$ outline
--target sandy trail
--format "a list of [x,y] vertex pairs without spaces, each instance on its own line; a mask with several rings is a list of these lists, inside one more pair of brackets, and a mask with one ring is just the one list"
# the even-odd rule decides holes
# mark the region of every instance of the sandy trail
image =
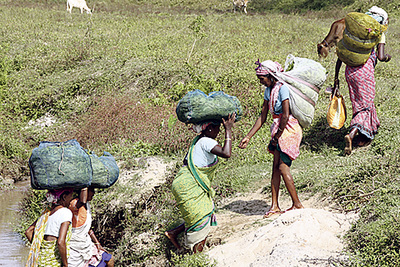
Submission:
[[[335,262],[347,259],[342,252],[343,244],[340,238],[351,227],[351,223],[357,219],[357,214],[343,214],[332,212],[328,204],[320,201],[316,197],[302,200],[305,209],[292,211],[263,220],[263,215],[268,208],[269,198],[260,192],[246,194],[227,200],[219,209],[217,215],[218,226],[212,228],[208,243],[210,247],[206,252],[211,258],[216,260],[219,266],[331,266]],[[291,207],[289,196],[284,195],[279,198],[282,209]]]
[[[299,196],[305,209],[290,211],[264,220],[263,216],[269,206],[270,196],[262,193],[261,189],[255,192],[243,194],[238,194],[218,204],[217,215],[218,227],[212,227],[208,238],[205,252],[221,266],[237,267],[254,266],[275,266],[279,267],[306,266],[331,266],[340,261],[346,260],[346,256],[342,253],[343,248],[342,235],[350,229],[351,225],[358,217],[356,213],[342,214],[334,211],[332,204],[327,201],[322,201],[316,197],[307,198],[304,194]],[[165,182],[165,174],[171,164],[157,158],[150,157],[143,159],[146,168],[132,171],[123,171],[119,182],[126,183],[135,181],[135,185],[141,189],[141,195],[151,194],[154,188]],[[279,200],[282,210],[291,207],[291,200],[282,188]],[[138,174],[140,179],[133,178]]]

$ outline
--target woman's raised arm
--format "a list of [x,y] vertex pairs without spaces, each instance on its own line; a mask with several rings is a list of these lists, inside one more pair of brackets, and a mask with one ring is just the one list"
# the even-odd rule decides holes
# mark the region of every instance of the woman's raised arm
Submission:
[[222,148],[220,145],[216,145],[210,152],[220,157],[226,158],[230,158],[232,149],[232,127],[234,123],[236,118],[236,114],[234,113],[233,113],[229,115],[228,120],[222,119],[223,120],[223,124],[225,131],[225,138],[224,145]]

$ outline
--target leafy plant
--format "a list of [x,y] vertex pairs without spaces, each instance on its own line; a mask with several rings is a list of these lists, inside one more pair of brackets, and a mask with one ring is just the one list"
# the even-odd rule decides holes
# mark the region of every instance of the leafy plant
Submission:
[[172,257],[171,262],[174,266],[179,267],[209,267],[216,266],[216,262],[215,261],[211,261],[207,255],[203,253],[202,253],[179,255],[172,252]]
[[189,28],[193,32],[195,39],[193,43],[187,59],[187,64],[189,64],[189,61],[192,53],[196,44],[197,40],[200,40],[207,36],[204,32],[203,27],[205,22],[205,18],[203,16],[199,15],[190,23]]
[[[253,63],[259,58],[263,60],[270,59],[283,64],[288,54],[318,60],[316,45],[327,33],[333,21],[343,17],[350,10],[364,10],[372,5],[370,1],[360,0],[347,7],[348,1],[334,2],[340,7],[326,6],[332,1],[251,1],[248,8],[249,16],[233,14],[230,1],[189,1],[166,0],[132,1],[126,0],[97,2],[92,17],[75,14],[65,16],[65,3],[60,0],[14,0],[2,5],[0,21],[1,31],[0,84],[0,114],[0,176],[18,179],[28,176],[27,162],[30,150],[43,140],[64,140],[75,138],[86,148],[96,151],[109,151],[118,159],[126,162],[125,167],[135,170],[141,166],[134,158],[155,155],[168,156],[179,165],[194,135],[187,126],[177,121],[174,110],[179,99],[190,90],[199,89],[207,93],[220,90],[238,97],[243,107],[243,118],[234,128],[232,159],[221,161],[213,185],[217,192],[216,203],[233,194],[262,188],[269,184],[272,156],[268,151],[270,117],[245,150],[238,149],[237,144],[247,133],[259,115],[263,101],[263,90],[255,76]],[[348,237],[348,250],[354,257],[354,265],[395,262],[399,250],[396,205],[392,201],[399,198],[398,190],[400,127],[397,121],[400,114],[398,89],[399,63],[394,56],[389,63],[376,65],[376,106],[381,125],[378,134],[369,148],[356,150],[349,158],[343,155],[344,142],[343,137],[348,130],[350,118],[339,132],[329,128],[326,123],[326,110],[329,100],[322,87],[316,107],[314,121],[310,128],[304,129],[300,155],[291,168],[299,193],[320,194],[333,201],[344,211],[352,210],[361,211],[359,220]],[[99,192],[95,202],[95,223],[101,238],[125,266],[168,261],[168,254],[173,249],[162,233],[180,219],[169,188],[173,173],[148,202],[132,201],[137,191],[130,184]],[[399,21],[391,18],[389,27],[387,49],[393,55],[399,48],[399,43],[394,41],[399,34]],[[321,63],[327,70],[328,76],[325,86],[332,85],[336,55],[332,53]],[[384,0],[372,3],[386,9],[392,18],[398,13],[398,3]],[[55,116],[57,123],[44,127],[31,123],[47,115]],[[343,67],[339,76],[349,114],[351,105],[347,92]],[[154,237],[148,245],[135,241],[141,234]],[[108,203],[119,201],[115,209],[110,210]],[[36,215],[22,220],[26,225]],[[326,10],[309,11],[309,7]],[[223,132],[217,141],[223,142]]]

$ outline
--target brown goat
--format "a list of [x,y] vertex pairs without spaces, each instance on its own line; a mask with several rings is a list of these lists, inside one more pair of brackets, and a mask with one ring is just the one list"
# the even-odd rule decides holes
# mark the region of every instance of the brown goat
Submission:
[[317,44],[317,50],[320,57],[326,58],[332,47],[336,46],[339,41],[343,38],[343,34],[345,27],[345,20],[344,18],[333,22],[333,23],[328,34],[321,43]]

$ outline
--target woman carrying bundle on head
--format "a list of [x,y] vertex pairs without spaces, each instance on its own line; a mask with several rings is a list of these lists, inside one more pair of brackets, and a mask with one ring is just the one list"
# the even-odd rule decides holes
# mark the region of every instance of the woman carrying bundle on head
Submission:
[[270,111],[273,117],[273,122],[271,126],[271,139],[268,148],[269,152],[274,154],[271,184],[272,198],[272,203],[268,211],[264,214],[264,219],[273,215],[282,213],[278,203],[279,189],[282,176],[292,200],[292,207],[287,210],[303,208],[297,194],[292,176],[290,172],[290,167],[292,163],[299,155],[299,148],[302,137],[302,129],[297,119],[290,114],[289,97],[289,88],[279,80],[276,73],[284,71],[279,63],[268,60],[261,63],[257,62],[256,74],[261,84],[266,86],[261,114],[250,131],[240,142],[239,147],[243,149],[246,148],[250,140],[266,121],[268,111]]
[[191,249],[195,253],[202,251],[211,226],[216,225],[213,198],[215,191],[210,187],[218,161],[218,157],[227,158],[231,157],[232,143],[232,127],[235,121],[236,115],[230,114],[227,120],[221,119],[225,130],[225,138],[224,145],[221,147],[215,139],[218,135],[220,131],[220,123],[210,122],[194,125],[192,129],[199,134],[193,141],[185,158],[183,164],[172,184],[172,192],[176,200],[178,207],[185,222],[176,228],[164,233],[177,248],[182,249],[177,240],[178,234],[185,232],[185,247]]
[[72,230],[70,246],[70,256],[68,259],[69,267],[86,267],[95,266],[114,267],[114,259],[112,255],[107,252],[101,245],[91,228],[92,221],[91,208],[89,203],[92,199],[95,193],[95,189],[92,187],[80,189],[79,197],[72,200],[69,207],[73,214],[72,225]]
[[[378,61],[387,62],[391,60],[391,56],[385,53],[385,35],[383,32],[377,43],[377,50],[373,49],[367,61],[363,65],[352,66],[346,63],[345,77],[349,88],[349,93],[352,106],[353,115],[350,124],[350,131],[345,137],[345,148],[344,153],[349,156],[352,152],[354,138],[358,135],[358,140],[355,144],[360,147],[366,146],[371,143],[378,131],[380,124],[374,103],[375,93],[376,93],[375,86],[376,85],[374,75],[375,67]],[[369,15],[382,25],[388,25],[388,14],[382,9],[374,6],[365,14]],[[331,91],[333,95],[335,93],[339,94],[339,82],[338,75],[342,64],[342,60],[338,58],[335,69],[334,86],[335,90]]]
[[47,200],[51,203],[51,207],[43,212],[42,216],[38,219],[26,230],[25,234],[28,240],[32,243],[31,246],[28,261],[26,265],[27,267],[36,266],[41,266],[45,267],[54,266],[68,266],[69,242],[71,231],[72,212],[68,208],[69,204],[73,197],[73,189],[69,188],[62,188],[64,189],[50,190],[47,194]]

